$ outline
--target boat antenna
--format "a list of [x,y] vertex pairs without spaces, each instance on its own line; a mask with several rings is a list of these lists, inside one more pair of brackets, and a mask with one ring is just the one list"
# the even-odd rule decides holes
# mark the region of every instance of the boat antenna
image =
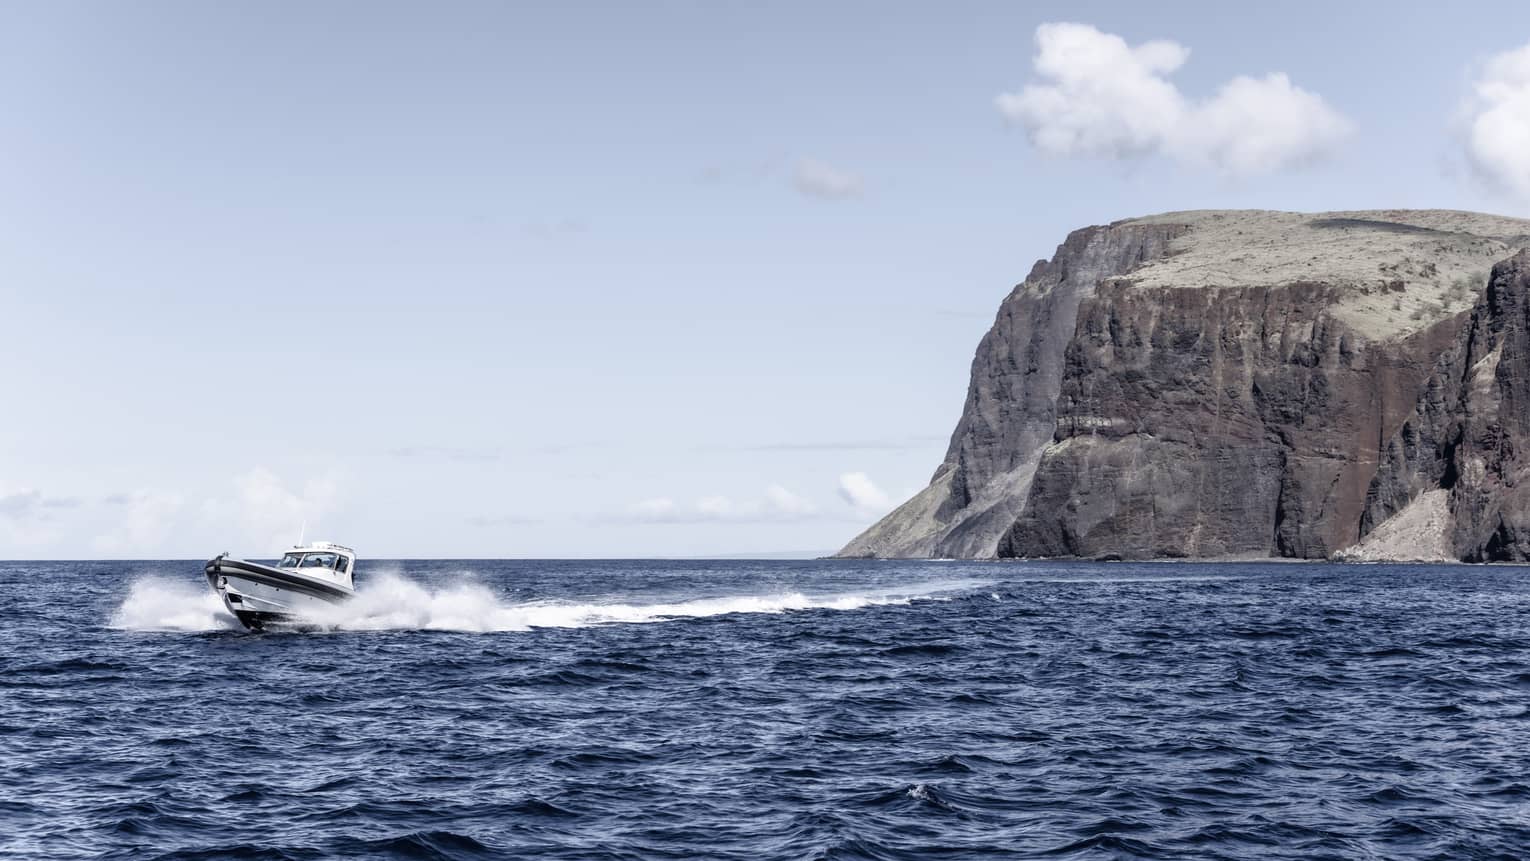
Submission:
[[304,544],[304,539],[306,535],[306,519],[302,521],[302,525],[300,531],[300,538],[297,546],[302,547]]

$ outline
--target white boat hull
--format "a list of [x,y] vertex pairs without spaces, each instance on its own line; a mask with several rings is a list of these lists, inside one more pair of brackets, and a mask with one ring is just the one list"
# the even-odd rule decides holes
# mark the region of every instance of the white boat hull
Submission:
[[241,560],[231,560],[220,556],[208,562],[205,571],[209,584],[221,598],[226,608],[246,627],[253,630],[261,630],[269,626],[300,625],[328,607],[344,602],[354,595],[353,591],[330,581],[307,576],[298,572]]

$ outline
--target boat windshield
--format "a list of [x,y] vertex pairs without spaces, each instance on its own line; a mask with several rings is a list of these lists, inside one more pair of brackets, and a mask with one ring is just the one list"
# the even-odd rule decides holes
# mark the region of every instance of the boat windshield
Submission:
[[315,568],[333,569],[338,559],[338,555],[334,553],[309,553],[304,556],[299,567],[304,569]]
[[347,557],[338,553],[328,552],[312,552],[306,553],[290,552],[285,554],[277,566],[281,568],[306,569],[328,569],[337,571],[341,573],[348,573],[349,563]]

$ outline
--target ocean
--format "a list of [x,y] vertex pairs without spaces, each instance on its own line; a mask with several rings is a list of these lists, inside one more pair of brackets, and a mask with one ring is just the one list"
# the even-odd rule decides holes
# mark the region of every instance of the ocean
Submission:
[[1530,568],[1260,564],[362,560],[357,600],[320,631],[251,633],[238,629],[208,591],[199,562],[0,562],[0,857],[109,859],[528,858],[564,859],[1357,858],[1516,858],[1530,849]]

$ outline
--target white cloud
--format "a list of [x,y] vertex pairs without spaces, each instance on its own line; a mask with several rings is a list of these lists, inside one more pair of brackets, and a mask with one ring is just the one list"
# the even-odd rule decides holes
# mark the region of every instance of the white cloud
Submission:
[[1473,97],[1467,107],[1469,118],[1466,144],[1468,159],[1484,179],[1530,201],[1530,43],[1520,48],[1492,56],[1473,85]]
[[186,502],[180,494],[149,490],[142,490],[131,494],[117,494],[109,497],[108,504],[121,510],[113,527],[95,540],[96,548],[104,552],[139,552],[161,549],[176,525],[176,519]]
[[817,515],[817,508],[811,501],[778,484],[774,484],[766,488],[762,500],[738,502],[728,497],[717,495],[702,497],[689,506],[680,505],[672,497],[656,497],[643,500],[628,507],[626,511],[613,519],[620,521],[654,523],[731,523],[787,522],[808,518]]
[[70,497],[54,497],[32,488],[20,488],[9,490],[0,486],[0,537],[18,545],[41,545],[60,539],[63,534],[62,524],[58,515],[59,511],[80,508],[81,500]]
[[41,510],[43,499],[41,492],[34,489],[24,489],[16,491],[0,494],[0,517],[17,521],[31,518],[37,516]]
[[630,507],[629,512],[634,519],[659,522],[674,516],[680,510],[672,498],[664,497],[657,497],[641,501]]
[[841,475],[839,479],[839,493],[842,499],[855,509],[859,515],[873,517],[883,515],[893,507],[892,501],[886,493],[874,483],[865,472],[849,472]]
[[50,510],[77,508],[80,504],[80,499],[69,497],[49,497],[37,490],[28,488],[10,492],[0,491],[0,517],[23,519],[37,517],[48,518]]
[[794,173],[793,182],[798,191],[807,196],[828,200],[839,200],[859,197],[863,191],[863,181],[856,175],[846,172],[814,159],[805,158],[798,161]]
[[299,490],[289,489],[278,476],[266,469],[258,467],[234,479],[234,493],[231,499],[210,500],[204,508],[208,516],[223,532],[229,542],[246,541],[254,545],[251,549],[267,553],[287,546],[298,539],[306,524],[308,538],[324,538],[315,531],[323,529],[322,518],[333,511],[337,495],[337,486],[332,476],[309,479]]
[[1197,103],[1187,99],[1167,77],[1187,61],[1189,49],[1170,41],[1149,41],[1133,47],[1122,38],[1080,23],[1048,23],[1037,27],[1035,71],[1044,81],[997,97],[996,106],[1006,118],[1024,127],[1033,145],[1051,155],[1126,158],[1159,155],[1233,175],[1265,173],[1311,161],[1331,151],[1351,131],[1351,124],[1317,95],[1294,86],[1283,72],[1259,78],[1240,76],[1223,85],[1213,98]]
[[0,490],[0,528],[6,538],[17,544],[41,544],[58,537],[58,529],[48,508],[62,506],[35,489],[25,488],[11,491]]
[[728,498],[721,496],[710,496],[698,500],[696,507],[698,513],[707,517],[725,518],[733,511],[733,504]]
[[780,516],[789,518],[809,516],[816,513],[816,508],[810,501],[778,484],[774,484],[766,489],[766,495],[765,506],[768,511]]

